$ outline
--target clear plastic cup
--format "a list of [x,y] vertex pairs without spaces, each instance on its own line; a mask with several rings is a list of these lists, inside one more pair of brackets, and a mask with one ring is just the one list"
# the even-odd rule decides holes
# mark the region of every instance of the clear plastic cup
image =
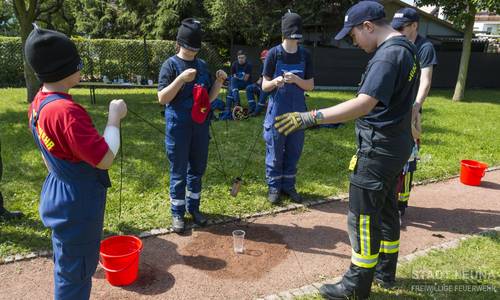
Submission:
[[233,237],[233,241],[234,251],[236,253],[244,253],[244,245],[245,231],[241,230],[234,230],[232,233]]

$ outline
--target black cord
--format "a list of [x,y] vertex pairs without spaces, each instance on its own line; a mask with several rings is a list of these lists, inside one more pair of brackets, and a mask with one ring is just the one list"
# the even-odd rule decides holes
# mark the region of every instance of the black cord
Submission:
[[122,133],[121,122],[120,125],[120,181],[119,200],[119,222],[121,222],[122,203],[122,199],[123,179],[123,144]]
[[252,157],[254,148],[255,148],[257,141],[259,137],[260,129],[258,129],[254,139],[254,142],[247,157],[246,161],[242,170],[241,174],[239,178],[243,179],[244,172],[245,172],[251,157]]
[[154,124],[142,117],[140,115],[129,108],[128,109],[129,113],[130,112],[139,119],[146,123],[147,124],[151,127],[155,129],[160,133],[163,135],[165,135],[165,131],[157,127]]
[[215,133],[215,129],[214,129],[212,124],[210,121],[210,127],[215,146],[218,159],[220,164],[222,168],[222,170],[218,169],[219,168],[214,167],[215,169],[222,173],[226,180],[228,180],[228,176],[226,172],[225,173],[224,165],[222,159],[221,153],[219,149],[219,147]]

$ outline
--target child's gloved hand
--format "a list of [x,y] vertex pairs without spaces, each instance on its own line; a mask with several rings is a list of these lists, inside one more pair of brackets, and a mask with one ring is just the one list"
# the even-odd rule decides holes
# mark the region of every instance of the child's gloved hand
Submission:
[[196,76],[197,70],[193,68],[189,68],[189,69],[184,70],[179,76],[181,80],[185,83],[186,83],[190,82],[194,80]]
[[302,130],[313,126],[317,124],[317,122],[313,115],[313,112],[305,112],[301,113],[297,112],[293,112],[291,113],[287,113],[276,117],[275,120],[276,122],[274,126],[280,133],[286,136],[298,130]]

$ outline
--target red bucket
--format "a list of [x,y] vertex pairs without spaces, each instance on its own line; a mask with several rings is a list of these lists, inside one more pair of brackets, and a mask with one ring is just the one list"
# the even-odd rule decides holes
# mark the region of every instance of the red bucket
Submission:
[[120,236],[113,236],[101,241],[100,248],[100,255],[101,259],[99,263],[106,272],[106,278],[111,285],[116,286],[123,286],[132,284],[137,279],[138,275],[140,253],[143,248],[143,244],[141,240],[135,236],[125,235]]
[[471,160],[462,160],[461,163],[460,181],[464,184],[474,186],[479,186],[482,178],[485,174],[486,169],[488,168],[488,164],[477,161]]

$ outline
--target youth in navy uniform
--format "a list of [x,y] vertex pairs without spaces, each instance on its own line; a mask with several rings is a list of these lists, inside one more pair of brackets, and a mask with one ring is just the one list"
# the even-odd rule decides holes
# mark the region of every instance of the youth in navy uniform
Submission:
[[107,126],[102,137],[96,130],[90,117],[83,107],[74,102],[68,90],[80,82],[81,59],[73,42],[62,33],[36,27],[28,36],[25,47],[25,54],[27,61],[33,69],[43,85],[31,104],[28,112],[31,130],[36,144],[40,150],[49,172],[42,188],[39,211],[43,224],[52,230],[52,239],[54,267],[54,299],[89,299],[92,280],[98,261],[100,240],[102,232],[107,188],[111,186],[107,170],[111,166],[120,145],[120,136],[119,132],[120,120],[125,117],[127,110],[124,100],[114,100],[110,102]]
[[[17,211],[8,211],[4,206],[4,199],[1,190],[0,191],[0,219],[10,219],[17,218],[15,219],[22,217],[23,215],[21,212]],[[0,143],[0,183],[1,183],[3,172],[3,167],[1,151],[1,140]]]
[[[249,106],[249,112],[251,116],[256,116],[260,114],[264,109],[266,104],[266,100],[268,96],[268,93],[262,91],[262,82],[263,80],[261,75],[258,80],[254,83],[247,86],[246,91],[247,98]],[[260,53],[260,59],[263,65],[264,64],[268,51],[269,50],[265,49]],[[255,98],[256,94],[259,99],[256,105]],[[260,73],[262,75],[262,69]]]
[[434,66],[438,63],[435,50],[431,42],[427,39],[418,34],[419,24],[419,16],[416,10],[412,8],[403,8],[396,12],[390,25],[403,34],[416,45],[421,69],[418,92],[413,107],[412,123],[414,127],[414,134],[415,144],[412,155],[402,171],[398,185],[398,205],[401,217],[403,216],[408,205],[413,177],[413,174],[416,169],[420,144],[421,122],[421,114],[423,105],[427,97],[431,87]]
[[[234,105],[238,106],[240,105],[239,90],[245,89],[251,82],[252,65],[247,61],[247,56],[243,50],[239,50],[237,53],[237,61],[234,61],[231,67],[230,89],[232,97],[232,101]],[[229,99],[226,101],[229,103]]]
[[288,12],[281,19],[283,43],[269,50],[264,65],[262,91],[271,93],[264,123],[264,139],[266,143],[266,177],[269,188],[268,199],[273,205],[280,201],[280,192],[288,196],[295,202],[301,202],[302,198],[297,192],[295,187],[297,170],[297,164],[300,158],[304,142],[304,132],[300,131],[287,136],[281,135],[274,127],[275,117],[284,113],[296,111],[305,112],[306,108],[304,92],[314,89],[313,69],[311,55],[303,48],[297,44],[302,37],[302,21],[300,16],[295,13]]
[[297,129],[310,127],[316,124],[344,122],[356,118],[356,140],[359,148],[350,165],[353,172],[350,178],[348,224],[348,231],[352,249],[351,265],[340,283],[323,286],[320,290],[328,299],[344,299],[348,298],[365,299],[369,297],[371,286],[373,279],[387,287],[393,285],[395,278],[399,244],[400,227],[395,192],[396,181],[403,166],[409,158],[413,144],[411,133],[411,119],[413,100],[417,92],[419,71],[416,47],[402,35],[393,29],[385,18],[383,5],[373,1],[361,1],[346,12],[344,27],[335,38],[342,39],[349,33],[355,45],[369,53],[376,52],[369,62],[362,78],[356,98],[332,107],[316,111],[299,113],[295,112],[278,117],[276,126],[281,133],[289,134]]
[[199,210],[203,175],[207,165],[209,141],[209,121],[210,102],[214,101],[217,97],[223,82],[227,77],[226,73],[221,70],[217,71],[215,84],[211,80],[207,65],[204,61],[196,57],[201,47],[202,37],[202,31],[200,21],[190,18],[182,21],[178,30],[177,39],[178,53],[165,61],[161,68],[159,76],[158,97],[159,103],[166,106],[165,114],[166,122],[166,151],[170,166],[170,199],[173,230],[178,233],[183,232],[185,226],[184,217],[186,209],[192,216],[196,224],[204,226],[207,220]]
[[232,63],[230,72],[229,87],[229,92],[226,98],[226,108],[224,112],[220,114],[220,120],[229,120],[233,119],[232,113],[234,106],[239,106],[242,104],[240,103],[239,90],[245,89],[251,82],[251,78],[252,66],[247,60],[247,56],[243,50],[239,50],[237,53],[237,60]]

